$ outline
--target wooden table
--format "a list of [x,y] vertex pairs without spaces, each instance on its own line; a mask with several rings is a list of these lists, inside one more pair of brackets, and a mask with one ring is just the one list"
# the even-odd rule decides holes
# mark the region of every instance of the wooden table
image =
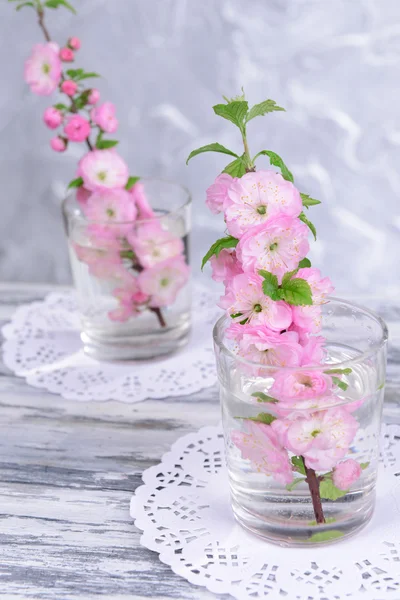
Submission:
[[[210,388],[190,396],[156,401],[152,400],[132,405],[115,402],[83,403],[68,401],[44,391],[30,387],[1,364],[0,369],[0,420],[1,424],[0,503],[1,524],[0,597],[5,599],[84,600],[102,596],[108,600],[145,598],[164,599],[209,599],[217,597],[186,582],[159,561],[158,555],[140,546],[140,534],[129,515],[129,503],[135,488],[141,484],[141,472],[157,462],[177,438],[204,425],[215,424],[219,418],[217,388]],[[392,333],[386,415],[386,420],[397,420],[398,405],[396,362],[400,364],[400,308],[392,303],[369,298],[363,302],[377,309],[388,321]],[[0,286],[0,325],[4,324],[19,304],[41,299],[52,288],[34,285],[4,285]]]

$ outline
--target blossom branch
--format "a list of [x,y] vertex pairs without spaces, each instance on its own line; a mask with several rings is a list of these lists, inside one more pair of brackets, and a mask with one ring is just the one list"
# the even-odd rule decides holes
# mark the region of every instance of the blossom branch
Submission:
[[308,467],[307,466],[303,457],[302,458],[306,474],[306,480],[309,487],[311,497],[314,511],[315,517],[317,524],[321,524],[326,523],[323,510],[322,505],[320,493],[320,484],[318,476],[316,474],[315,470]]

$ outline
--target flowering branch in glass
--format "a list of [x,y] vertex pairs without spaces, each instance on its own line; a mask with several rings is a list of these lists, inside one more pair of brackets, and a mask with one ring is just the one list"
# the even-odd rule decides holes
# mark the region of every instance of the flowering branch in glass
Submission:
[[55,152],[64,152],[70,144],[84,144],[87,150],[79,162],[76,177],[69,183],[69,189],[74,190],[81,212],[87,223],[84,234],[80,231],[80,241],[73,240],[72,245],[78,260],[87,265],[90,274],[103,281],[116,280],[112,293],[116,306],[107,313],[111,321],[124,322],[147,311],[154,313],[161,328],[168,328],[163,308],[173,304],[178,293],[188,280],[189,270],[185,260],[185,248],[181,237],[172,231],[168,231],[164,221],[155,213],[148,200],[144,186],[137,176],[130,175],[127,165],[115,149],[119,141],[106,137],[116,132],[118,125],[115,106],[110,102],[100,102],[100,92],[88,82],[99,77],[98,73],[73,66],[82,42],[76,37],[70,37],[62,48],[52,40],[44,18],[46,9],[65,8],[75,13],[73,6],[65,0],[8,0],[16,4],[16,9],[29,8],[35,12],[46,43],[35,45],[25,65],[25,79],[34,94],[49,96],[59,92],[63,98],[46,109],[42,118],[47,127],[59,132],[49,143]]
[[[369,464],[346,458],[360,425],[353,413],[363,402],[346,402],[340,395],[347,390],[352,368],[335,368],[323,363],[325,339],[321,334],[322,309],[333,289],[331,281],[312,266],[308,257],[310,231],[316,240],[316,229],[304,211],[321,203],[295,188],[293,175],[279,155],[270,150],[262,150],[253,157],[250,153],[246,128],[252,119],[283,109],[270,99],[250,108],[243,94],[213,107],[215,114],[229,121],[239,129],[243,143],[243,153],[238,154],[218,143],[213,143],[192,151],[188,159],[205,152],[216,152],[230,155],[233,159],[208,189],[206,203],[213,214],[223,213],[227,231],[225,236],[214,243],[204,257],[202,267],[210,260],[213,279],[224,284],[225,292],[219,303],[228,315],[225,336],[233,341],[235,354],[242,362],[235,384],[238,397],[253,406],[266,406],[268,410],[255,414],[233,415],[240,427],[226,432],[229,441],[252,466],[253,472],[270,476],[290,492],[302,484],[308,487],[316,523],[321,526],[327,522],[322,500],[334,501],[346,494]],[[271,165],[280,169],[280,174],[274,170],[256,170],[256,159],[267,156]],[[223,412],[242,411],[242,403],[230,399],[223,404]],[[341,532],[329,530],[314,541],[322,541],[341,536]],[[230,371],[238,370],[237,363],[226,368],[220,379],[234,378]],[[239,487],[240,474],[231,478],[243,497],[245,486]],[[258,381],[265,387],[256,390]],[[264,378],[256,379],[259,373],[264,373]],[[231,463],[237,465],[237,460],[233,457]]]

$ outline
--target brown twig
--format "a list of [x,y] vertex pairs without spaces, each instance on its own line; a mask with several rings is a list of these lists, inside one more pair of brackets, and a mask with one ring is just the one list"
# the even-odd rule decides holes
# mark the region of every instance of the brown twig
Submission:
[[[156,315],[160,325],[163,328],[168,327],[161,310],[159,309],[161,308],[152,307],[148,307],[150,311],[154,313]],[[137,263],[132,263],[132,268],[138,272],[139,273],[143,271],[143,266],[136,262]]]
[[309,487],[310,492],[312,500],[315,517],[317,523],[322,524],[326,522],[324,516],[320,494],[319,485],[319,479],[316,474],[314,469],[308,468],[305,463],[303,456],[302,458],[305,468],[306,476],[306,480]]

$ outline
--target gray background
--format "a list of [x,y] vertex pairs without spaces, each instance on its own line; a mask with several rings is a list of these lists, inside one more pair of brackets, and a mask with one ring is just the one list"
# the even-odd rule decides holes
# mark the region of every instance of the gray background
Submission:
[[[54,39],[63,44],[69,35],[81,36],[83,44],[76,64],[105,75],[99,84],[103,98],[116,102],[120,124],[120,151],[135,174],[166,177],[182,182],[192,190],[194,199],[194,265],[223,228],[220,218],[209,215],[204,203],[204,191],[227,162],[222,155],[204,154],[185,167],[185,158],[192,149],[215,140],[240,152],[240,140],[233,126],[214,115],[211,106],[219,102],[222,94],[236,96],[242,85],[251,104],[271,97],[288,110],[253,121],[248,130],[251,150],[272,149],[281,154],[294,173],[298,187],[325,203],[309,212],[318,229],[319,240],[312,249],[312,261],[334,279],[339,292],[360,291],[396,293],[400,280],[398,255],[400,247],[399,168],[400,120],[400,1],[392,0],[206,0],[74,0],[79,16],[75,17],[66,10],[48,11],[48,25]],[[50,100],[32,95],[23,80],[23,64],[34,43],[42,40],[31,8],[15,14],[12,4],[0,0],[0,174],[1,196],[0,238],[0,276],[1,280],[67,282],[70,276],[59,207],[68,181],[73,177],[80,150],[78,144],[62,156],[51,151],[48,144],[52,133],[41,124],[42,113]],[[260,159],[258,167],[267,166],[266,159]]]

